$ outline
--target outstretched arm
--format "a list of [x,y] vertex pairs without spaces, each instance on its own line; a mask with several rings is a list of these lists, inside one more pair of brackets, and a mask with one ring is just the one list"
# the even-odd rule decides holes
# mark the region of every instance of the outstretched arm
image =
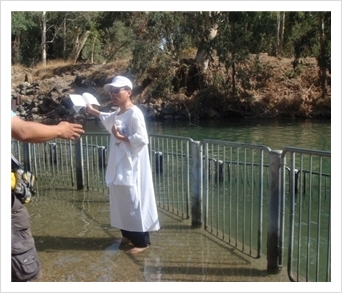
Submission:
[[81,124],[75,124],[63,121],[56,125],[46,125],[36,122],[22,120],[20,117],[14,116],[11,121],[12,137],[13,138],[20,141],[34,143],[38,143],[47,141],[56,138],[68,139],[73,140],[80,137],[84,132]]
[[96,109],[90,104],[86,104],[85,111],[90,114],[96,117],[99,117],[100,113],[100,111]]

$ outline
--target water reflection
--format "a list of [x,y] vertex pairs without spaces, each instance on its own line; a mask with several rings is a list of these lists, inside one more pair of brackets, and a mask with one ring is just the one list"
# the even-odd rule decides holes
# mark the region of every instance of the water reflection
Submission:
[[267,276],[265,260],[256,260],[240,253],[214,237],[204,233],[202,229],[194,229],[190,227],[190,222],[182,219],[163,210],[158,210],[162,226],[159,231],[151,233],[151,247],[143,252],[133,255],[124,253],[130,248],[130,244],[122,243],[120,231],[109,226],[109,203],[106,194],[85,191],[57,190],[44,189],[39,191],[39,196],[28,206],[32,222],[32,228],[43,269],[43,277],[36,282],[178,282],[196,281],[200,282],[223,281],[288,281],[285,270],[283,274],[271,277]]
[[116,255],[118,254],[120,249],[119,250],[121,243],[121,239],[114,241],[114,243],[105,249],[105,253],[106,252],[110,255]]
[[162,267],[163,265],[160,260],[160,257],[156,257],[156,259],[155,260],[151,262],[150,260],[145,259],[144,264],[144,276],[147,282],[161,282],[162,280]]

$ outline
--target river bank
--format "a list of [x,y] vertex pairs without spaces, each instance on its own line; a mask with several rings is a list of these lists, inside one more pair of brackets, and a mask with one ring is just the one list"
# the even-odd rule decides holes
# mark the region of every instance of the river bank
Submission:
[[[278,58],[265,55],[252,56],[239,70],[247,76],[239,84],[233,97],[228,90],[229,86],[229,77],[226,85],[215,83],[206,86],[195,84],[197,88],[190,95],[181,90],[169,93],[169,99],[156,96],[152,97],[150,93],[153,88],[154,80],[159,78],[151,72],[145,76],[139,78],[129,73],[127,62],[119,61],[109,64],[102,65],[90,64],[70,64],[60,63],[50,64],[43,68],[30,69],[12,65],[12,109],[16,110],[18,115],[27,120],[85,120],[94,119],[81,111],[77,115],[73,109],[69,94],[81,94],[87,91],[97,97],[101,105],[100,111],[113,111],[114,109],[109,97],[103,90],[103,85],[110,82],[114,75],[127,75],[133,80],[134,87],[132,96],[135,103],[141,107],[147,120],[186,120],[190,121],[211,120],[223,120],[233,118],[290,118],[331,119],[331,98],[330,75],[327,86],[327,95],[322,99],[321,89],[319,84],[317,63],[315,58],[305,58],[294,70],[291,58]],[[258,64],[258,71],[253,67]]]

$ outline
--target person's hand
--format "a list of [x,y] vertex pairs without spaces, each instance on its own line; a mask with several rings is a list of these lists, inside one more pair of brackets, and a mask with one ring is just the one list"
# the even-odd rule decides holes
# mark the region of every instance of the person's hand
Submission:
[[85,109],[86,112],[90,114],[92,113],[92,110],[94,110],[93,106],[90,104],[86,104]]
[[114,124],[112,128],[112,132],[115,138],[119,139],[123,137],[122,136],[119,132],[117,126]]
[[63,121],[59,123],[58,126],[60,129],[61,133],[59,136],[60,138],[74,140],[80,137],[84,132],[83,127],[81,124],[77,124],[71,123],[64,121]]
[[100,113],[100,111],[96,109],[90,104],[86,104],[85,108],[85,112],[90,114],[96,117],[99,117]]
[[112,132],[115,138],[122,141],[129,142],[129,141],[128,137],[127,137],[120,133],[118,126],[114,124],[111,130],[112,130]]

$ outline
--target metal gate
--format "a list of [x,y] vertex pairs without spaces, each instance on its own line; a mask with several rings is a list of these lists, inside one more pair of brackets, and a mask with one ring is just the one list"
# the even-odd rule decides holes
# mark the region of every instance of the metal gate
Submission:
[[[288,220],[284,223],[287,234],[288,248],[287,252],[288,256],[287,265],[288,273],[290,280],[295,281],[331,282],[331,152],[309,150],[294,148],[285,148],[282,153],[282,177],[283,213],[288,216]],[[285,165],[288,159],[289,164]]]

